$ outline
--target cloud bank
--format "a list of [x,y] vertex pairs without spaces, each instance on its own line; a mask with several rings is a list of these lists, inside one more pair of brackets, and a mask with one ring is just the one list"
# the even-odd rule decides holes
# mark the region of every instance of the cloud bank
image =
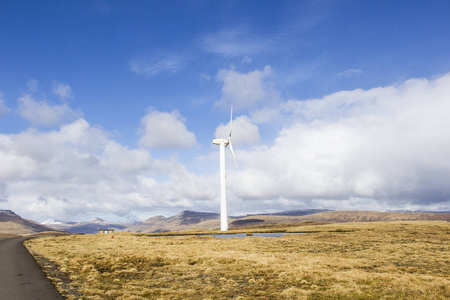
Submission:
[[[268,108],[261,105],[251,106],[233,120],[233,141],[239,169],[227,168],[230,213],[235,214],[305,208],[366,209],[413,209],[450,210],[450,156],[450,73],[431,79],[412,79],[394,85],[363,90],[341,91],[316,99],[280,101],[271,105],[263,126],[253,118]],[[51,217],[84,219],[88,216],[107,214],[119,216],[136,215],[143,219],[156,214],[172,215],[183,209],[218,211],[218,170],[201,173],[192,172],[172,155],[156,160],[151,154],[152,149],[184,149],[198,145],[195,135],[187,129],[185,120],[178,111],[164,112],[152,109],[141,119],[140,148],[132,149],[115,141],[111,134],[93,126],[83,118],[64,123],[54,130],[31,129],[15,134],[0,134],[0,201],[13,209],[19,209],[38,220]],[[265,126],[275,126],[280,129],[273,140],[261,142]],[[209,144],[203,159],[217,166],[217,148]],[[27,95],[18,102],[37,104],[36,112],[40,110],[40,105],[54,111],[54,106],[40,104]],[[216,137],[228,137],[229,124],[219,125],[215,133]],[[44,114],[40,119],[52,119]]]
[[[93,127],[85,119],[79,119],[74,122],[62,126],[57,130],[42,132],[32,129],[13,135],[0,134],[0,157],[2,157],[2,165],[0,169],[1,195],[2,201],[6,201],[14,209],[19,209],[37,218],[45,216],[59,216],[63,218],[83,218],[83,216],[109,214],[125,217],[133,210],[136,216],[143,208],[153,210],[163,207],[174,207],[178,210],[192,205],[191,201],[201,201],[214,197],[215,192],[207,178],[190,173],[174,159],[162,160],[153,160],[149,151],[144,149],[130,149],[112,140],[108,133]],[[160,177],[169,178],[156,181]]]
[[303,101],[291,100],[280,104],[271,117],[273,122],[282,121],[285,125],[271,147],[239,153],[246,164],[245,170],[237,172],[233,180],[234,191],[238,199],[258,200],[268,200],[267,208],[275,203],[299,203],[325,207],[380,209],[387,208],[415,208],[423,206],[449,209],[450,187],[446,179],[450,177],[450,120],[448,116],[450,109],[450,73],[432,80],[412,79],[396,85],[365,90],[341,91],[321,98]]

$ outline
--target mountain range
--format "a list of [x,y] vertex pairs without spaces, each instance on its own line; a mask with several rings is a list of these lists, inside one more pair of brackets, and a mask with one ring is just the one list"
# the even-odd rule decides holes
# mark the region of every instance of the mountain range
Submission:
[[[98,233],[98,229],[112,229],[116,231],[149,233],[150,232],[164,232],[201,229],[215,229],[219,228],[220,217],[219,213],[189,211],[185,210],[172,217],[156,216],[150,218],[143,222],[136,224],[128,224],[108,222],[100,218],[96,218],[85,222],[67,222],[56,219],[52,219],[39,223],[24,219],[10,210],[0,210],[0,233],[17,234],[29,234],[46,231],[62,231],[72,233],[82,233],[89,234]],[[250,226],[270,226],[280,224],[289,224],[309,221],[331,223],[356,222],[399,221],[411,221],[430,220],[450,221],[450,213],[426,212],[388,212],[366,211],[345,211],[321,209],[308,209],[304,210],[294,210],[263,214],[250,214],[242,216],[229,217],[229,229]]]
[[128,224],[109,222],[97,217],[93,219],[83,222],[69,222],[63,221],[56,219],[52,219],[42,222],[41,224],[52,228],[57,230],[66,231],[70,233],[78,233],[93,234],[98,233],[98,229],[113,229],[117,231],[121,231],[133,225],[132,224]]
[[[152,217],[141,223],[126,229],[123,231],[132,232],[163,232],[183,230],[202,229],[219,228],[220,218],[219,213],[199,212],[192,211],[184,210],[176,215],[171,217],[157,216]],[[296,217],[314,214],[320,212],[329,211],[322,209],[308,209],[306,210],[296,210],[273,213],[261,214],[251,214],[244,216],[234,216],[229,217],[229,224],[230,228],[255,225],[260,225],[266,222],[260,218],[256,219],[253,217],[272,216],[282,216],[289,220],[289,217]]]
[[59,231],[57,230],[43,225],[31,220],[24,219],[10,210],[0,210],[0,234],[3,233],[21,235],[25,235],[48,231]]

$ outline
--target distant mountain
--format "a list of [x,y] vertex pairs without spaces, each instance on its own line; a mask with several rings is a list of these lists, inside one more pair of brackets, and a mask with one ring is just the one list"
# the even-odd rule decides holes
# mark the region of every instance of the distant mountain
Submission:
[[96,223],[101,224],[107,222],[103,219],[98,217],[94,217],[96,218],[87,221],[85,222],[92,223]]
[[121,231],[132,225],[129,224],[117,223],[105,221],[105,220],[97,217],[85,222],[67,222],[54,219],[48,220],[42,223],[54,229],[60,230],[64,230],[71,233],[75,233],[94,234],[98,233],[98,229],[114,229],[117,231]]
[[[172,231],[219,228],[220,222],[220,217],[219,213],[200,212],[185,210],[172,217],[154,216],[139,224],[133,224],[113,223],[97,218],[84,222],[68,222],[55,219],[51,219],[40,224],[36,222],[23,219],[10,210],[0,210],[0,233],[19,234],[28,234],[46,231],[66,231],[72,233],[80,233],[93,234],[98,233],[98,229],[113,229],[117,231],[134,232],[167,232]],[[399,221],[416,221],[433,220],[450,221],[450,213],[434,212],[388,212],[366,211],[336,211],[321,209],[308,209],[304,210],[294,210],[263,214],[253,214],[237,217],[229,217],[229,228],[237,228],[245,226],[269,226],[279,224],[290,224],[308,221],[331,223],[358,222]]]
[[58,231],[51,228],[33,221],[24,219],[10,210],[0,210],[0,233],[16,234],[21,235],[26,234],[30,234],[48,231]]
[[[250,215],[239,217],[229,217],[229,222],[230,228],[236,228],[246,226],[269,226],[279,224],[288,224],[309,221],[331,223],[358,222],[397,221],[406,221],[435,220],[450,221],[450,213],[412,213],[390,212],[362,211],[338,211],[315,209],[309,210],[299,210],[287,211],[276,213]],[[197,212],[185,210],[175,216],[167,218],[162,216],[155,216],[138,225],[127,228],[123,231],[132,232],[166,232],[171,231],[219,228],[220,216],[216,213]]]
[[167,218],[163,216],[155,216],[150,218],[142,223],[128,228],[123,231],[130,232],[164,232],[181,230],[200,229],[207,229],[212,227],[210,226],[217,226],[220,214],[215,213],[203,212],[199,212],[184,210],[177,215]]

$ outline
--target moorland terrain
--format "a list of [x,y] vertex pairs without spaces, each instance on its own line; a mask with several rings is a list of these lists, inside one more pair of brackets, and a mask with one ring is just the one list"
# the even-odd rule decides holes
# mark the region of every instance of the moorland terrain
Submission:
[[[33,234],[36,238],[27,242],[26,246],[61,293],[68,299],[314,299],[450,299],[450,213],[347,211],[294,211],[263,215],[251,215],[230,218],[230,231],[249,233],[247,238],[220,239],[203,233],[218,234],[218,214],[184,211],[173,217],[154,217],[142,223],[123,229],[138,229],[141,233],[116,232],[112,235],[72,235],[21,217],[10,211],[0,210],[0,238]],[[302,232],[307,234],[293,235],[274,238],[250,236],[255,232]],[[92,222],[68,224],[74,228],[92,230],[93,226],[102,226],[105,221],[96,219]]]
[[198,233],[220,233],[216,231],[186,231],[175,233],[116,233],[112,235],[70,235],[33,239],[26,242],[28,248],[66,299],[450,299],[450,223],[446,221],[384,221],[323,224],[308,222],[290,224],[286,227],[280,225],[237,228],[229,231],[253,233],[263,231],[308,232],[304,234],[295,234],[274,238],[249,236],[244,238],[219,238]]

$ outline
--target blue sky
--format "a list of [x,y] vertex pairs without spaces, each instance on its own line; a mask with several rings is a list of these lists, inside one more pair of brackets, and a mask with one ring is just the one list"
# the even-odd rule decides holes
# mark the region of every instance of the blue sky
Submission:
[[230,106],[234,107],[234,147],[240,168],[228,165],[229,210],[233,214],[252,213],[307,208],[358,209],[416,209],[449,210],[450,188],[443,178],[450,176],[449,149],[450,75],[450,2],[444,1],[177,1],[3,1],[0,7],[0,206],[41,222],[50,217],[80,220],[94,216],[120,220],[145,219],[155,214],[172,215],[183,209],[218,211],[218,148],[211,143],[213,138],[227,136]]

